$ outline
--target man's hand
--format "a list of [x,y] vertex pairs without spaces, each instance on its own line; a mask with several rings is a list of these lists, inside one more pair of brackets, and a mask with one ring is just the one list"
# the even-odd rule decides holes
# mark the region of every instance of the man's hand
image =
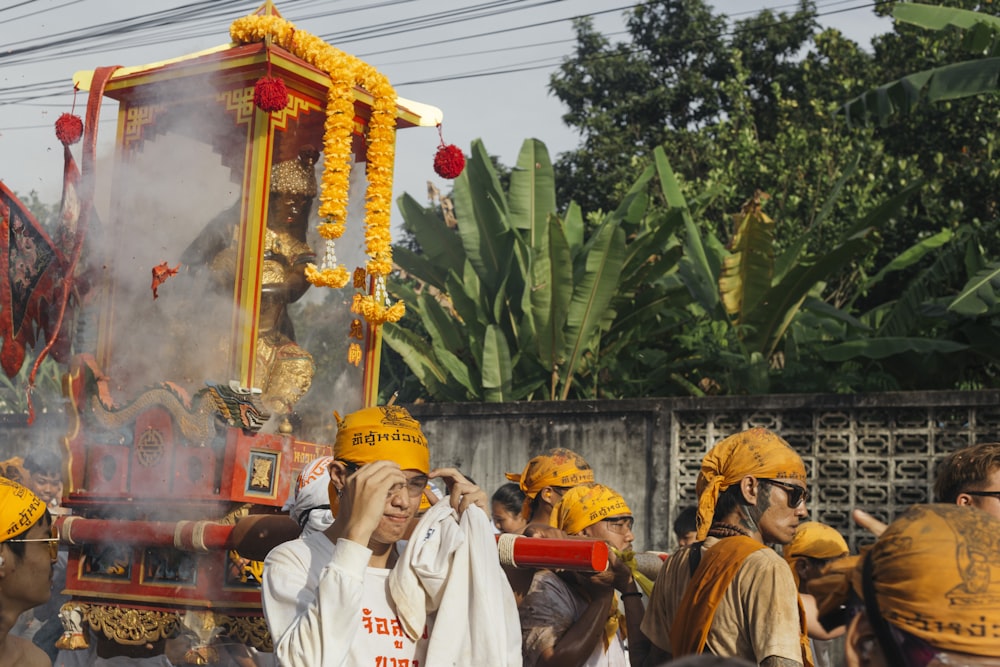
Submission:
[[340,509],[336,524],[345,521],[341,535],[347,539],[362,545],[367,546],[384,513],[390,489],[397,484],[406,484],[406,478],[397,463],[389,461],[377,461],[365,465],[347,479],[340,497]]
[[456,468],[441,468],[430,471],[429,478],[440,478],[445,481],[447,492],[450,497],[451,506],[458,512],[459,516],[472,505],[476,505],[489,515],[488,498],[485,492],[466,478]]

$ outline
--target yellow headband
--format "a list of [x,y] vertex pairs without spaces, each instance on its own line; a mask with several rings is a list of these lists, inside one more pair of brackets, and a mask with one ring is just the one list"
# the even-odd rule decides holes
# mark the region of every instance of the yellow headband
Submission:
[[806,481],[806,471],[801,458],[784,440],[774,433],[764,428],[755,428],[729,436],[718,443],[704,456],[696,485],[698,497],[698,525],[697,540],[704,540],[711,525],[719,495],[731,486],[738,483],[745,477],[750,475],[763,479],[795,479]]
[[562,530],[568,534],[574,535],[606,518],[631,515],[631,511],[623,497],[613,490],[600,484],[595,484],[590,486],[578,486],[567,491],[553,509],[549,521],[551,525]]
[[362,465],[381,460],[395,461],[402,469],[413,469],[427,474],[430,470],[430,459],[428,445],[418,422],[402,406],[379,406],[356,411],[342,419],[335,413],[339,426],[334,446],[334,458]]
[[3,532],[0,536],[0,541],[16,537],[30,529],[46,511],[46,505],[27,488],[17,483],[4,478],[0,478],[0,528]]
[[517,482],[528,500],[533,499],[544,487],[562,487],[567,488],[594,482],[594,474],[589,464],[579,455],[568,449],[555,447],[546,454],[535,457],[529,461],[521,474],[506,473],[506,479]]
[[796,567],[797,561],[804,557],[827,560],[840,558],[849,555],[849,548],[843,537],[832,527],[816,521],[810,521],[799,524],[792,542],[782,548],[783,556],[792,568],[792,572],[797,586],[799,582],[799,576]]
[[[887,621],[939,649],[981,656],[1000,657],[1000,633],[989,629],[1000,617],[1000,520],[978,509],[953,505],[914,505],[895,520],[871,548],[872,578],[879,611]],[[851,587],[863,597],[863,558],[851,574]]]

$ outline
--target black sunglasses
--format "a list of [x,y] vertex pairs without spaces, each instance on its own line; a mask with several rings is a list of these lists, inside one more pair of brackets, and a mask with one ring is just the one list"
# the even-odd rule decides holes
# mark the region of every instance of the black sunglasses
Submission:
[[995,498],[1000,499],[1000,491],[963,491],[962,493],[973,496],[982,497],[991,497]]
[[811,496],[808,488],[788,483],[773,479],[762,479],[758,480],[772,485],[777,486],[785,491],[787,496],[788,507],[793,509],[798,507],[801,503],[809,501]]

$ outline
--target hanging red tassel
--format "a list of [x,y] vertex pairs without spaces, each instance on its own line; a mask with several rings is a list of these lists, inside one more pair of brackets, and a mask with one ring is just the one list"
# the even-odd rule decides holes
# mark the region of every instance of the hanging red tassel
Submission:
[[264,76],[255,83],[254,90],[254,102],[257,107],[268,113],[282,110],[288,105],[289,97],[286,85],[283,80],[277,77]]
[[445,144],[444,142],[440,124],[438,124],[439,136],[442,138],[434,158],[433,166],[436,173],[443,178],[452,179],[457,178],[463,171],[465,164],[465,158],[460,148],[452,144]]
[[83,122],[80,117],[70,113],[63,113],[55,123],[55,130],[56,136],[61,143],[67,146],[77,143],[81,139],[83,131]]

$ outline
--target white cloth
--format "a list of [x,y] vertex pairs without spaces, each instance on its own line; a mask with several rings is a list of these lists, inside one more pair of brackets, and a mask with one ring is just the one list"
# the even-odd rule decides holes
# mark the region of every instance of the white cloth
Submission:
[[389,569],[367,567],[372,553],[367,547],[341,538],[335,546],[323,532],[281,544],[270,552],[265,561],[262,590],[263,607],[273,641],[278,664],[289,667],[332,667],[344,665],[424,665],[429,627],[415,641],[405,635],[390,603],[386,581]]
[[435,667],[458,666],[497,667],[520,666],[522,662],[520,627],[515,599],[499,562],[492,522],[478,506],[469,507],[459,518],[447,497],[431,507],[416,526],[405,551],[388,578],[389,591],[405,630],[412,635],[428,615],[436,612],[433,625],[444,630],[431,634],[428,643],[426,664]]
[[[299,474],[286,502],[282,509],[289,512],[290,517],[303,528],[300,537],[304,537],[314,532],[321,532],[334,523],[334,517],[330,509],[329,488],[330,481],[329,466],[335,459],[331,456],[317,458],[305,465]],[[307,520],[303,526],[302,517],[308,512]],[[318,509],[322,506],[327,506],[323,509]]]

